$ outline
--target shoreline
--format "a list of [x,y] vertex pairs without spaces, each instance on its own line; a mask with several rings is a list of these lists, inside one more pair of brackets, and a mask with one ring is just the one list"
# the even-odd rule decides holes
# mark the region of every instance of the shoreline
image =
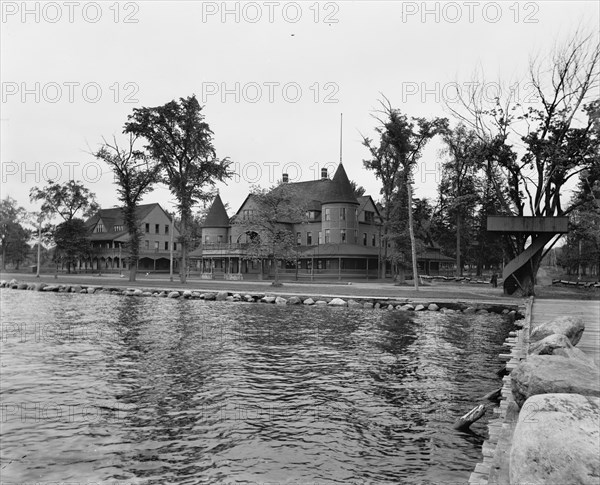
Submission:
[[[421,295],[417,298],[402,295],[388,296],[345,294],[349,292],[325,293],[304,288],[303,291],[281,291],[284,287],[273,287],[268,283],[251,291],[239,290],[232,288],[227,290],[214,288],[178,288],[173,281],[173,286],[155,285],[108,284],[64,283],[52,278],[34,278],[26,280],[13,279],[0,281],[0,287],[20,290],[63,293],[106,294],[124,297],[147,297],[196,300],[278,304],[283,305],[326,306],[346,307],[411,311],[438,311],[444,313],[494,313],[506,315],[513,320],[523,318],[522,305],[517,302],[507,299],[503,301],[475,299],[463,294],[464,299],[447,298],[431,295]],[[231,287],[231,282],[226,282]]]

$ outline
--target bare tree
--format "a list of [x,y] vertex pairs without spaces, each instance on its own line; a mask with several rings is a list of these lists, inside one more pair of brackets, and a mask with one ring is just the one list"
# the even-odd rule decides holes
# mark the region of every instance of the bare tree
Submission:
[[138,137],[130,133],[128,141],[128,145],[124,148],[120,148],[115,137],[109,142],[103,138],[102,147],[93,155],[104,162],[111,168],[115,176],[115,182],[119,201],[123,204],[122,210],[129,237],[129,281],[135,281],[139,256],[139,247],[141,236],[140,222],[137,216],[137,208],[143,196],[153,190],[153,185],[157,182],[160,169],[160,165],[143,151],[135,149],[135,144]]
[[[487,171],[506,212],[518,216],[566,216],[578,206],[577,199],[570,199],[566,186],[574,177],[592,166],[600,146],[597,121],[600,102],[598,98],[600,49],[594,34],[585,35],[578,31],[566,43],[559,47],[547,58],[534,58],[530,61],[528,81],[533,87],[537,96],[536,101],[525,108],[511,92],[508,96],[498,96],[492,104],[484,96],[485,82],[479,82],[467,96],[461,96],[458,105],[445,105],[456,117],[474,129],[485,146],[482,155],[488,167]],[[539,251],[530,260],[521,290],[524,295],[533,295],[536,275],[543,257],[556,241]],[[527,243],[527,235],[507,237],[509,255],[515,257],[523,251]]]

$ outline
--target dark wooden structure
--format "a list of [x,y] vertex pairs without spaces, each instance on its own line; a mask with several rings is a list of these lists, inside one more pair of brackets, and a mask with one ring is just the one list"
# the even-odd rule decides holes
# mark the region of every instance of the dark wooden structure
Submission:
[[525,285],[525,279],[529,276],[528,266],[533,258],[557,235],[568,232],[568,217],[528,217],[506,216],[487,216],[487,230],[491,232],[499,232],[512,235],[521,234],[531,238],[531,244],[520,254],[506,265],[503,270],[503,281],[504,293],[509,295]]

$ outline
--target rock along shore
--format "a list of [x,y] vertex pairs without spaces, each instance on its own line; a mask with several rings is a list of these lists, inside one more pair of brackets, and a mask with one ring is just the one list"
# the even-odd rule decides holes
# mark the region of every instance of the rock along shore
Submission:
[[278,295],[274,292],[250,293],[227,291],[209,291],[132,287],[125,287],[76,284],[50,284],[42,282],[30,282],[13,280],[0,280],[0,288],[8,288],[22,290],[64,293],[102,294],[126,297],[146,297],[214,301],[257,303],[263,303],[281,305],[300,305],[320,307],[341,307],[392,310],[418,312],[425,311],[447,313],[479,314],[492,313],[505,315],[514,320],[524,318],[517,305],[500,303],[469,303],[457,301],[415,301],[405,298],[369,297],[357,297],[345,299],[337,297],[328,297],[320,295]]
[[573,484],[598,485],[600,476],[600,460],[597,455],[600,444],[600,372],[596,361],[576,347],[584,331],[585,322],[577,316],[567,315],[544,322],[532,328],[531,321],[533,298],[528,303],[523,329],[509,334],[505,344],[512,348],[511,354],[500,354],[507,361],[506,370],[510,373],[504,377],[500,407],[493,410],[499,418],[489,422],[489,436],[482,448],[484,460],[477,465],[469,480],[469,484],[507,485],[536,484]]

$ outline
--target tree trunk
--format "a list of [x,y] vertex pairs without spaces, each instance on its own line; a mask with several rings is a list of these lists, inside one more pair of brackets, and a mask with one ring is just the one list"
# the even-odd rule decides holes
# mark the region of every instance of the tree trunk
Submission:
[[409,231],[411,244],[411,248],[413,269],[413,274],[414,288],[418,291],[419,287],[418,276],[418,272],[416,250],[416,244],[415,240],[413,223],[412,202],[412,188],[410,180],[407,180],[408,206],[409,227]]
[[457,276],[462,276],[461,256],[460,239],[460,231],[461,227],[460,212],[457,213],[456,228],[457,233],[456,238],[456,266],[457,264],[456,273]]
[[179,273],[180,277],[180,282],[184,284],[187,282],[187,275],[186,271],[187,265],[187,253],[188,249],[187,244],[187,230],[189,218],[189,209],[182,206],[181,213],[181,218],[180,225],[181,223],[180,233],[181,241],[180,239],[181,252]]
[[135,264],[130,264],[129,276],[129,280],[130,282],[134,282],[136,281],[137,269],[137,263]]

